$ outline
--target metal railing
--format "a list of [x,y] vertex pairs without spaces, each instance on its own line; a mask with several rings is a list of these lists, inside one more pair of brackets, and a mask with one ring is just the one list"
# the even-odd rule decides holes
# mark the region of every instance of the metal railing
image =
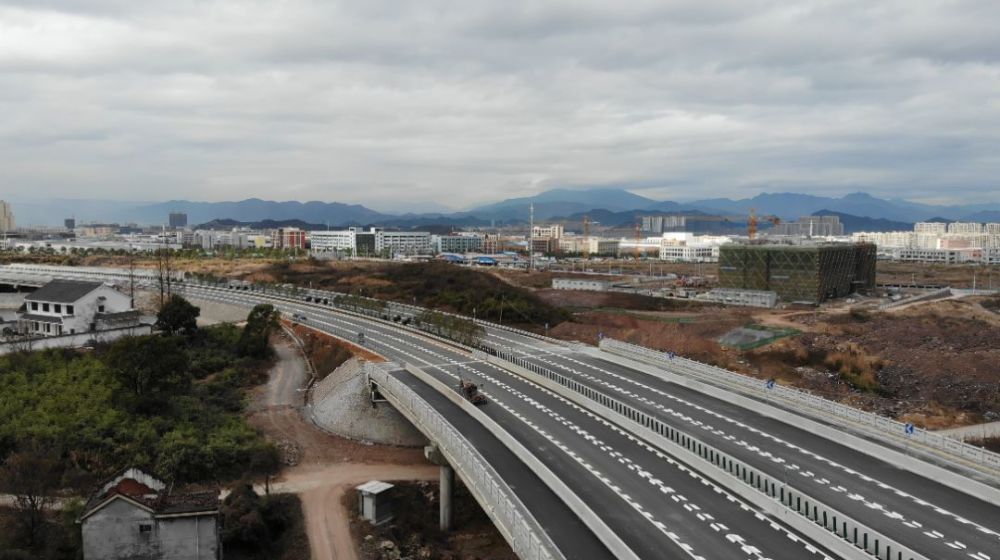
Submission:
[[[889,537],[877,532],[849,516],[821,502],[784,481],[767,474],[687,433],[665,423],[658,418],[594,388],[513,354],[489,347],[472,352],[474,357],[491,362],[490,356],[517,366],[553,382],[598,404],[692,454],[709,463],[753,489],[760,497],[771,502],[765,503],[758,498],[754,504],[773,513],[792,512],[809,523],[826,531],[826,535],[882,560],[926,560],[926,557]],[[713,477],[719,483],[728,486],[727,481]],[[712,475],[700,469],[704,475]]]
[[474,494],[478,494],[484,500],[483,507],[505,537],[518,557],[524,560],[560,560],[564,558],[531,513],[483,456],[438,412],[428,403],[392,374],[394,364],[366,362],[367,376],[377,384],[381,393],[401,412],[438,446],[461,478]]
[[768,383],[762,380],[689,359],[612,339],[605,338],[600,341],[600,349],[627,357],[638,358],[667,367],[671,372],[683,374],[716,385],[721,384],[747,394],[792,407],[804,414],[814,416],[818,413],[838,421],[847,420],[876,430],[896,441],[900,438],[905,438],[993,469],[1000,469],[1000,454],[895,420],[826,399],[798,389]]

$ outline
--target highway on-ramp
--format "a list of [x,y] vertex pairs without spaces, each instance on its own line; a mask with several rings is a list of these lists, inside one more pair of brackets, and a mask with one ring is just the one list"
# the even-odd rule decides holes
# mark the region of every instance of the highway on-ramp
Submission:
[[445,383],[455,387],[460,377],[478,381],[491,403],[480,409],[504,428],[554,472],[641,558],[768,559],[806,560],[832,557],[819,547],[762,514],[705,477],[602,418],[509,371],[471,358],[471,353],[404,328],[310,304],[266,297],[253,293],[187,287],[190,296],[246,306],[258,302],[270,302],[284,312],[302,317],[307,326],[353,341],[362,333],[369,348],[396,362],[413,364]]

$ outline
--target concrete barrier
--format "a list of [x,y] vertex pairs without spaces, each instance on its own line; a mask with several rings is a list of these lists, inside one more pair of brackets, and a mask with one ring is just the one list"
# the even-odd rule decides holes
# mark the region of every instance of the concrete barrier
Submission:
[[437,411],[391,374],[390,365],[367,363],[366,368],[368,377],[378,385],[380,393],[384,396],[437,446],[477,500],[519,557],[526,560],[564,560],[564,557],[528,510],[488,462]]
[[659,448],[765,512],[780,519],[793,529],[846,558],[878,558],[884,560],[929,560],[927,557],[892,539],[871,529],[847,515],[817,500],[786,482],[770,476],[687,433],[672,427],[616,398],[553,371],[510,354],[494,349],[489,353],[476,351],[474,356],[519,374],[561,396],[602,416]]
[[33,351],[57,348],[75,348],[110,342],[128,336],[142,336],[151,334],[153,329],[151,324],[142,324],[136,326],[57,336],[41,337],[11,342],[0,343],[0,355],[20,351]]
[[798,413],[780,408],[696,379],[667,371],[633,359],[593,349],[592,354],[596,357],[618,363],[629,368],[737,405],[808,431],[813,434],[844,445],[878,459],[889,462],[899,467],[995,505],[1000,505],[1000,490],[994,487],[886,446],[854,435],[842,429],[818,422]]
[[639,560],[637,556],[574,491],[533,454],[491,418],[463,398],[453,389],[415,366],[407,364],[405,369],[462,408],[499,440],[558,496],[565,502],[568,507],[578,515],[583,523],[588,527],[616,558],[624,560]]
[[815,417],[848,427],[861,427],[867,433],[897,445],[923,445],[938,451],[947,457],[980,467],[978,471],[1000,482],[1000,455],[982,448],[967,444],[927,430],[911,427],[909,435],[907,424],[845,405],[793,388],[776,385],[769,389],[762,380],[678,356],[669,359],[664,353],[632,344],[606,338],[600,341],[600,348],[608,353],[604,356],[613,355],[641,361],[721,387],[792,408],[803,415]]

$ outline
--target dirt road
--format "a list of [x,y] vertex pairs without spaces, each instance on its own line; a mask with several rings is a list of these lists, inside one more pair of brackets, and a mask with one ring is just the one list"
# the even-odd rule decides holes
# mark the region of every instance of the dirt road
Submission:
[[301,413],[303,405],[303,389],[307,382],[305,363],[296,348],[286,338],[277,338],[274,345],[279,359],[270,372],[268,383],[258,390],[249,421],[275,442],[295,445],[300,454],[298,465],[286,469],[272,485],[272,491],[299,493],[303,507],[312,560],[357,559],[356,547],[349,530],[348,513],[343,509],[341,497],[356,485],[372,480],[432,480],[438,476],[437,467],[428,463],[419,449],[362,444],[325,433],[304,419]]
[[346,492],[353,491],[354,487],[370,480],[392,481],[397,480],[437,480],[439,468],[431,464],[407,465],[352,463],[342,463],[328,466],[305,466],[293,468],[286,472],[280,481],[272,484],[272,491],[297,493],[301,497],[306,523],[306,528],[313,560],[356,560],[358,556],[349,528],[349,517],[342,504],[342,499]]

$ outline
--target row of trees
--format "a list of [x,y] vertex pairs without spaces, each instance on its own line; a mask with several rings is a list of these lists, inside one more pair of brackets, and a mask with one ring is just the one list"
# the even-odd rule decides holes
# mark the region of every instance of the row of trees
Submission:
[[418,328],[450,339],[465,345],[476,347],[480,345],[485,337],[485,329],[473,321],[456,316],[429,310],[419,314],[414,323]]
[[334,303],[339,306],[356,312],[379,316],[383,315],[386,311],[388,307],[387,302],[375,299],[365,297],[355,294],[339,296],[334,298]]

